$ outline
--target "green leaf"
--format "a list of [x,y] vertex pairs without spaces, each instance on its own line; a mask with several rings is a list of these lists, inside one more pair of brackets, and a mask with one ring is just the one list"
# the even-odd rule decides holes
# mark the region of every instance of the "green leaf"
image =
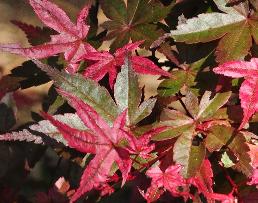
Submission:
[[172,74],[173,75],[171,79],[167,79],[161,82],[158,88],[158,94],[163,97],[170,96],[174,95],[179,92],[182,87],[183,87],[186,82],[186,81],[188,78],[185,71],[179,70],[177,71],[173,71]]
[[197,117],[199,110],[199,104],[198,97],[190,91],[187,91],[186,97],[185,98],[185,102],[184,102],[186,107],[188,111],[191,115],[193,118],[197,118]]
[[217,93],[213,99],[211,100],[210,101],[209,96],[207,93],[203,96],[201,101],[200,104],[200,110],[198,114],[198,118],[199,118],[202,120],[208,119],[209,118],[215,114],[219,109],[220,108],[227,102],[231,95],[231,91],[227,92],[221,93]]
[[207,42],[221,38],[221,39],[216,49],[216,62],[223,63],[227,61],[243,59],[248,53],[252,44],[252,37],[254,38],[257,44],[257,19],[255,11],[249,16],[245,13],[249,11],[245,6],[243,10],[240,6],[236,6],[232,7],[226,6],[227,1],[223,0],[214,0],[218,8],[225,13],[220,13],[216,12],[210,13],[205,13],[200,14],[196,17],[189,19],[184,23],[179,24],[176,30],[171,30],[171,36],[178,42],[185,42],[190,44],[194,43],[203,42]]
[[128,113],[129,123],[130,125],[134,125],[146,117],[151,113],[156,101],[156,99],[150,99],[146,101],[144,101],[140,106],[141,98],[141,91],[139,87],[138,78],[131,66],[131,62],[126,57],[125,63],[122,67],[120,73],[118,74],[116,82],[114,88],[114,96],[120,112],[125,111],[123,110],[128,109]]
[[151,114],[154,107],[157,99],[156,98],[153,98],[149,99],[141,103],[134,115],[132,124],[136,124]]
[[155,136],[152,137],[152,140],[157,141],[159,141],[171,139],[179,136],[188,131],[191,131],[193,126],[193,124],[185,124],[187,125],[183,125],[179,127],[169,128],[160,133],[155,135]]
[[205,14],[199,14],[198,17],[195,17],[187,20],[186,23],[178,25],[176,30],[172,30],[171,32],[171,36],[178,42],[194,43],[203,42],[208,42],[213,40],[218,39],[225,35],[225,33],[229,32],[240,25],[245,21],[245,17],[239,14],[234,14],[214,13],[209,13]]
[[195,85],[196,84],[195,80],[198,72],[201,68],[207,59],[210,55],[209,53],[207,56],[203,58],[188,65],[184,65],[187,67],[185,70],[180,70],[172,71],[172,78],[163,80],[160,84],[158,88],[158,94],[163,97],[175,95],[176,93],[180,91],[180,90],[184,85],[188,87],[191,87]]
[[246,142],[246,140],[242,133],[237,133],[231,143],[228,146],[228,147],[234,154],[238,159],[238,161],[233,168],[234,168],[246,175],[248,177],[250,177],[252,175],[253,171],[253,169],[251,165],[251,159],[249,153],[248,155],[249,149],[249,148]]
[[123,0],[102,0],[101,5],[104,13],[110,20],[103,23],[102,26],[109,31],[107,35],[106,40],[115,39],[111,45],[111,50],[113,51],[118,48],[128,43],[130,39],[134,42],[141,40],[145,40],[144,45],[148,49],[153,42],[160,36],[160,31],[156,29],[158,25],[152,24],[160,21],[166,17],[174,5],[172,2],[168,7],[163,6],[160,2],[156,1],[140,0],[132,0],[127,2],[127,8]]
[[211,152],[215,151],[219,151],[221,148],[222,147],[227,144],[227,143],[233,134],[233,128],[221,125],[217,125],[212,127],[208,130],[210,131],[207,136],[205,140],[205,145],[207,149]]
[[229,168],[235,165],[233,161],[232,161],[227,153],[228,152],[225,152],[222,154],[221,161],[222,162],[224,167],[227,168]]
[[174,127],[182,126],[188,124],[193,124],[194,122],[194,120],[183,113],[179,111],[168,109],[164,109],[161,114],[160,119],[161,120],[160,124],[163,125]]
[[174,152],[173,156],[173,160],[178,164],[182,165],[183,169],[181,170],[182,174],[185,178],[194,177],[200,168],[203,161],[206,153],[204,144],[200,142],[199,146],[195,146],[192,144],[193,138],[193,131],[187,131],[187,133],[185,133],[178,138],[174,146],[173,152]]
[[126,22],[124,20],[126,17],[126,6],[124,1],[122,0],[102,0],[101,2],[101,6],[103,10],[103,11],[106,16],[107,17],[112,20],[118,21],[118,22],[122,23]]
[[252,38],[249,25],[246,23],[244,23],[236,27],[230,32],[225,35],[220,41],[217,48],[215,53],[216,57],[216,61],[218,61],[222,63],[229,61],[233,59],[243,59],[248,53],[252,44]]
[[132,120],[133,116],[136,111],[141,100],[141,94],[138,82],[138,78],[135,72],[132,70],[131,63],[127,58],[124,65],[122,66],[121,71],[118,75],[117,78],[114,88],[114,96],[117,104],[119,108],[120,112],[128,108],[128,112],[129,120]]
[[[249,23],[251,27],[251,32],[254,39],[257,45],[258,43],[258,28],[257,13],[256,16],[254,16],[253,20],[251,16],[251,20],[250,18]],[[257,6],[258,8],[258,3]]]
[[46,72],[54,81],[55,86],[64,90],[83,100],[83,101],[91,106],[111,125],[117,116],[119,112],[117,106],[108,92],[104,87],[102,87],[96,82],[92,80],[83,78],[81,75],[76,74],[72,75],[62,72],[58,71],[47,65],[35,60],[35,64],[42,70]]

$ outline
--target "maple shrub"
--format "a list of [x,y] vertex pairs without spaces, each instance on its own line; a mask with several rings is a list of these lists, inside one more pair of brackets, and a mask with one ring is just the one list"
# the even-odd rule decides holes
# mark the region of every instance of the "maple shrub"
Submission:
[[[27,0],[45,27],[38,27],[16,20],[11,22],[26,34],[30,46],[24,47],[19,44],[0,44],[0,51],[24,56],[28,60],[20,66],[12,69],[10,74],[2,76],[0,82],[0,202],[35,202],[39,203],[86,202],[196,202],[249,203],[258,202],[258,138],[257,134],[258,124],[258,17],[258,0],[180,0],[176,1],[158,0],[86,0],[75,21],[70,19],[63,9],[50,0]],[[52,80],[48,94],[42,102],[42,112],[30,112],[34,121],[18,125],[17,116],[23,106],[30,105],[33,101],[20,90],[42,85]],[[107,20],[99,25],[98,21],[100,10],[104,14]],[[150,83],[144,83],[141,79],[146,75],[154,75],[149,78]],[[147,90],[156,86],[151,83],[159,83],[153,94]]]

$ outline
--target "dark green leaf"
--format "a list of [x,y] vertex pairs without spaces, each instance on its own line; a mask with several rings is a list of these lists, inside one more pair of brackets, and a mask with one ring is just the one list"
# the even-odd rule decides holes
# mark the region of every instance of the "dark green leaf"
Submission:
[[164,7],[161,3],[154,1],[140,0],[136,0],[128,1],[126,6],[123,0],[114,0],[116,1],[108,0],[104,0],[100,2],[104,13],[111,21],[104,22],[102,26],[109,31],[107,38],[108,40],[115,38],[115,39],[111,46],[111,50],[113,51],[129,42],[130,38],[134,42],[140,40],[145,40],[144,45],[147,49],[160,35],[160,31],[157,31],[157,26],[152,23],[158,22],[166,17],[169,12],[174,5],[172,2],[168,7]]

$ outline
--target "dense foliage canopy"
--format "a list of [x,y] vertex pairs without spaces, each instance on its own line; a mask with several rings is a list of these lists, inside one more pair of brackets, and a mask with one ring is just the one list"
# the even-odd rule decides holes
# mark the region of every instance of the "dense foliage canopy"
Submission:
[[[12,22],[25,32],[31,47],[23,47],[18,44],[0,44],[0,51],[25,56],[28,60],[0,79],[0,160],[2,160],[0,170],[0,202],[36,202],[40,203],[81,202],[201,202],[246,203],[257,202],[258,166],[258,138],[257,134],[258,92],[258,0],[252,0],[180,0],[176,1],[142,0],[85,0],[85,5],[80,11],[75,22],[58,6],[50,0],[28,0],[38,17],[46,27],[35,27],[19,21]],[[20,126],[16,126],[16,112],[23,101],[19,95],[19,90],[44,84],[53,81],[46,100],[42,102],[43,111],[39,113],[31,112],[35,122]],[[147,99],[144,87],[140,86],[139,79],[140,75],[157,75],[160,82],[155,95]],[[100,8],[108,20],[99,25],[98,16]]]

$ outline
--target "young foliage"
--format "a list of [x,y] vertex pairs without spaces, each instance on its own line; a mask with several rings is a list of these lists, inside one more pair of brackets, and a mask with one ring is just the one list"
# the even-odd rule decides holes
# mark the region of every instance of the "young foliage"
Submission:
[[77,113],[83,122],[91,131],[89,132],[71,128],[67,125],[58,121],[51,116],[46,114],[43,114],[62,134],[67,141],[69,146],[85,153],[95,154],[94,158],[87,166],[83,174],[80,182],[80,186],[72,197],[71,202],[77,200],[80,196],[94,188],[98,188],[102,184],[106,184],[112,166],[115,161],[122,174],[122,186],[126,181],[132,165],[132,161],[130,158],[130,152],[137,153],[143,153],[142,149],[147,152],[152,150],[152,147],[147,147],[149,138],[145,136],[141,142],[137,142],[136,138],[131,135],[131,134],[125,130],[127,110],[123,111],[116,119],[111,127],[101,118],[93,108],[74,96],[59,89],[59,93],[66,98],[71,105],[77,110]]
[[[108,72],[109,76],[109,83],[111,88],[113,88],[114,81],[117,75],[117,67],[120,67],[124,62],[126,55],[130,52],[138,48],[138,46],[143,42],[141,41],[133,43],[130,43],[121,48],[116,50],[114,54],[114,56],[108,52],[95,52],[86,54],[82,57],[85,59],[93,61],[99,61],[88,67],[87,68],[83,74],[86,78],[90,78],[96,81],[98,81],[102,79]],[[137,73],[156,75],[170,76],[171,75],[167,72],[161,69],[151,61],[149,59],[139,56],[132,56],[131,59],[132,66]]]
[[[8,75],[0,75],[0,195],[4,202],[36,201],[41,202],[138,202],[144,201],[179,202],[247,202],[250,191],[255,191],[258,183],[257,144],[258,137],[254,134],[257,130],[257,57],[257,4],[256,0],[244,1],[227,1],[223,0],[205,1],[177,1],[117,0],[85,1],[74,23],[66,13],[50,0],[29,0],[30,5],[46,27],[41,28],[19,21],[11,21],[26,34],[31,47],[24,48],[17,44],[0,44],[0,50],[21,55],[31,59],[20,66],[12,69]],[[36,122],[27,122],[21,126],[25,112],[34,110],[32,99],[22,97],[26,92],[18,92],[53,80],[53,84],[42,103],[44,112],[32,112],[31,116]],[[152,78],[143,82],[138,75],[159,75],[159,86],[152,85],[156,79]],[[102,32],[98,24],[102,10],[108,19],[101,26],[106,29]],[[107,44],[102,41],[111,39],[115,40]],[[171,34],[163,34],[172,29]],[[139,46],[146,49],[138,51]],[[214,73],[223,75],[218,78]],[[246,57],[251,61],[242,61]],[[145,94],[152,95],[146,99]],[[215,58],[212,53],[215,48]]]

